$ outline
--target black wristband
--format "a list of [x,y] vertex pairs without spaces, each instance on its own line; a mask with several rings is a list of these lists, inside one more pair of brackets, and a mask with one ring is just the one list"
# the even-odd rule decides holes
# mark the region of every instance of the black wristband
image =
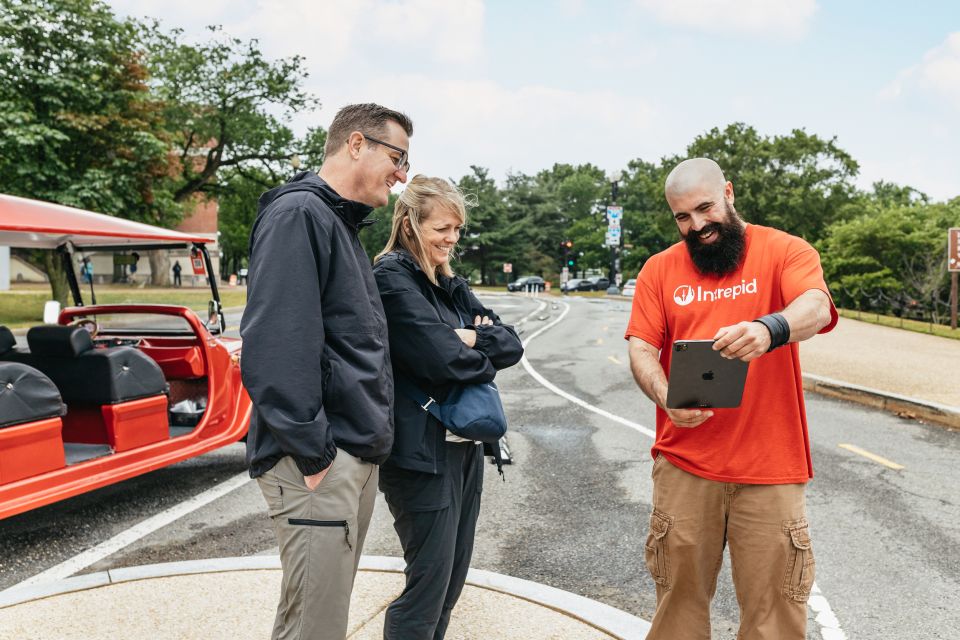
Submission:
[[772,313],[753,320],[762,324],[769,330],[771,338],[771,343],[768,352],[773,350],[789,342],[790,334],[790,328],[785,318],[779,313]]

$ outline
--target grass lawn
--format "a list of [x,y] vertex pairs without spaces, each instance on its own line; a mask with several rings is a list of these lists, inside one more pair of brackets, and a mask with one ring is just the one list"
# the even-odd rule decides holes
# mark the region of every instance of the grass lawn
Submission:
[[[169,304],[189,307],[203,317],[210,299],[210,290],[205,288],[153,288],[133,288],[123,285],[96,285],[96,291],[98,304],[136,303],[157,304]],[[28,327],[41,323],[44,303],[51,298],[50,289],[44,285],[36,285],[31,287],[17,286],[11,291],[0,292],[0,324],[13,329]],[[246,300],[246,289],[222,286],[219,293],[224,308],[243,306]],[[89,287],[83,292],[85,304],[90,304]]]
[[839,315],[846,318],[854,319],[870,323],[922,333],[927,333],[943,337],[960,340],[960,330],[951,330],[948,325],[938,325],[916,320],[904,319],[898,317],[846,309],[838,309]]

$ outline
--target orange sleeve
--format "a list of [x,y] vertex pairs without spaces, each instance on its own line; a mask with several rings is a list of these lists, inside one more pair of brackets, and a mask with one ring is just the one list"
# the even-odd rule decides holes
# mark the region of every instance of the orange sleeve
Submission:
[[662,347],[665,339],[666,325],[661,292],[661,283],[657,266],[658,258],[654,256],[647,260],[637,277],[637,281],[632,306],[632,311],[624,338],[628,340],[631,336],[639,338],[658,349]]
[[825,282],[818,252],[811,245],[801,238],[791,236],[786,249],[784,263],[781,278],[781,292],[786,307],[804,292],[813,289],[818,289],[826,293],[830,301],[831,322],[818,333],[825,333],[833,329],[838,320],[838,315],[829,290]]

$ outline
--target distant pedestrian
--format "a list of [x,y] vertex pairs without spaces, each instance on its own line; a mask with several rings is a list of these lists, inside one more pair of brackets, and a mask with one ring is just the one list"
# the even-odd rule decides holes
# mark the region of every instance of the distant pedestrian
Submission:
[[[734,188],[714,161],[700,157],[679,163],[666,178],[665,194],[683,241],[648,259],[639,274],[627,333],[632,371],[641,389],[657,405],[653,473],[653,510],[646,546],[646,562],[657,589],[657,606],[647,640],[710,638],[710,607],[725,546],[729,543],[734,582],[741,612],[738,639],[803,640],[806,636],[806,604],[814,578],[814,561],[805,509],[805,484],[813,476],[797,343],[834,328],[838,317],[824,280],[818,254],[806,241],[774,229],[744,223],[734,208]],[[666,400],[673,342],[679,339],[711,339],[721,355],[750,363],[742,405],[735,409],[666,409]]]
[[84,284],[91,284],[93,277],[93,266],[91,260],[85,256],[82,261],[81,270],[80,268],[81,279]]
[[306,171],[260,197],[258,216],[251,231],[247,304],[242,319],[243,357],[242,378],[255,407],[246,444],[251,477],[257,478],[278,538],[283,577],[273,632],[273,639],[343,640],[346,635],[351,592],[376,497],[379,465],[388,457],[393,440],[393,389],[385,316],[368,257],[357,236],[372,208],[387,204],[392,185],[407,180],[409,139],[413,125],[406,115],[372,103],[346,106],[336,114],[328,130],[324,162],[318,174]]
[[182,268],[179,262],[180,261],[176,261],[172,268],[173,273],[174,287],[181,287],[182,283],[181,276]]
[[492,382],[498,370],[517,364],[524,352],[516,332],[474,296],[465,279],[454,275],[449,262],[465,222],[465,203],[459,191],[443,179],[415,176],[396,202],[390,239],[375,260],[374,271],[389,325],[390,346],[394,378],[395,437],[391,455],[381,470],[380,483],[404,551],[406,584],[402,594],[387,607],[384,640],[443,639],[451,613],[463,589],[472,554],[483,479],[483,444],[453,435],[402,388],[406,385],[442,402],[456,385]]

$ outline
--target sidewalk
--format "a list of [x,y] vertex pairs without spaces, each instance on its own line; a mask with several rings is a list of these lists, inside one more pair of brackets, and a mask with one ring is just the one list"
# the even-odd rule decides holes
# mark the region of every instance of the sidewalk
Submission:
[[[203,638],[207,640],[261,640],[269,637],[280,583],[279,558],[273,555],[142,566],[79,576],[46,588],[37,588],[18,594],[0,594],[0,640],[31,638],[56,638],[60,640],[94,640],[136,636],[160,640]],[[646,622],[611,607],[554,588],[485,571],[472,570],[446,637],[462,640],[498,638],[532,640],[583,640],[642,639],[650,628]],[[379,640],[382,636],[385,608],[403,588],[402,559],[364,556],[352,596],[348,637],[352,640]]]
[[942,337],[882,326],[841,317],[834,330],[801,343],[800,350],[805,389],[891,411],[909,417],[960,428],[960,341]]

